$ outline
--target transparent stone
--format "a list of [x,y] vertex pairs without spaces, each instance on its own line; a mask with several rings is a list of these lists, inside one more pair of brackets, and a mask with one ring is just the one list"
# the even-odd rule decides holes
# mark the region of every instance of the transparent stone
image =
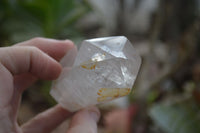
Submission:
[[[79,50],[78,55],[76,56],[76,50],[74,49],[67,54],[61,61],[64,68],[60,76],[57,80],[53,82],[52,87],[50,94],[54,97],[56,101],[62,105],[65,108],[73,112],[85,107],[112,100],[129,94],[136,78],[141,63],[141,59],[140,57],[126,37],[122,36],[118,36],[116,37],[109,37],[92,39],[83,41]],[[73,66],[70,68],[68,67]]]

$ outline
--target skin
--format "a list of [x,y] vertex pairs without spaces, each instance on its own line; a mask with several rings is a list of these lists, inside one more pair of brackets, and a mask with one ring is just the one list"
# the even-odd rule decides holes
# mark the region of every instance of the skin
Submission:
[[19,107],[20,103],[21,96],[24,91],[38,79],[49,80],[53,80],[57,78],[61,72],[62,66],[58,62],[70,49],[74,47],[73,41],[66,40],[62,41],[50,39],[40,38],[35,38],[30,40],[20,43],[10,47],[4,47],[0,48],[0,132],[3,133],[49,133],[65,120],[71,116],[72,116],[72,120],[67,133],[97,133],[97,123],[100,117],[100,113],[98,109],[94,107],[87,108],[75,113],[74,115],[70,112],[62,108],[59,104],[38,115],[20,127],[17,122],[17,111]]

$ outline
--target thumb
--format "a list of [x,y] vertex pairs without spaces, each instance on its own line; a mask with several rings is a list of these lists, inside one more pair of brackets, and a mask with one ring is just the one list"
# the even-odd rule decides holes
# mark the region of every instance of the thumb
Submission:
[[87,108],[78,112],[73,116],[69,129],[67,133],[81,133],[79,132],[84,133],[97,133],[97,123],[100,117],[100,111],[95,107],[89,107],[91,108]]

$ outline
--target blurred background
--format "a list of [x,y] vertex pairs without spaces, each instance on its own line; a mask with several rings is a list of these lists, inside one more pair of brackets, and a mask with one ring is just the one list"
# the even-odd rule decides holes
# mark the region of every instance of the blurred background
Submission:
[[[127,37],[133,44],[135,48],[140,54],[143,60],[141,68],[134,86],[133,87],[134,91],[128,96],[100,106],[102,115],[99,125],[99,133],[200,133],[200,38],[200,0],[0,0],[0,46],[10,46],[18,42],[24,41],[36,37],[45,37],[59,39],[71,39],[78,45],[82,40],[91,38],[122,35]],[[49,90],[51,83],[50,81],[38,81],[35,85],[31,86],[23,95],[23,100],[20,108],[18,122],[22,124],[40,112],[56,104],[49,94]],[[53,132],[55,133],[66,129],[68,120]]]

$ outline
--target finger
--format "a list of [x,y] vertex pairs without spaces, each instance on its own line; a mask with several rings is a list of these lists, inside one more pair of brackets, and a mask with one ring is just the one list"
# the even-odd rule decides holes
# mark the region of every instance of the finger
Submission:
[[22,128],[23,133],[49,133],[59,125],[65,120],[73,114],[64,109],[59,105],[56,106],[38,115],[28,122],[23,125]]
[[3,65],[14,75],[21,74],[29,72],[35,76],[42,79],[50,79],[48,80],[56,79],[59,75],[61,71],[61,65],[56,61],[52,58],[37,48],[33,47],[8,47],[6,48],[0,48],[0,60]]
[[67,51],[75,47],[74,46],[74,45],[72,41],[68,40],[61,41],[59,40],[50,39],[37,37],[37,38],[32,39],[21,43],[19,43],[13,46],[33,46],[38,48],[49,55],[50,56],[57,60],[59,60],[65,55]]
[[13,78],[9,71],[1,64],[1,61],[0,64],[0,112],[1,110],[1,109],[9,103],[10,103],[14,89],[13,91],[13,83],[12,85]]
[[71,122],[70,127],[67,133],[97,133],[97,123],[99,119],[100,115],[100,114],[99,110],[95,107],[93,107],[80,111],[74,115]]
[[[38,48],[49,55],[50,56],[57,60],[59,60],[69,51],[70,51],[75,48],[73,42],[69,41],[71,40],[66,40],[62,41],[58,40],[43,38],[38,38],[38,37],[21,43],[19,43],[13,46],[33,46]],[[27,74],[23,74],[15,76],[14,80],[15,86],[15,88],[22,90],[22,91],[29,86],[34,83],[37,79],[37,78],[30,73],[25,73]]]

